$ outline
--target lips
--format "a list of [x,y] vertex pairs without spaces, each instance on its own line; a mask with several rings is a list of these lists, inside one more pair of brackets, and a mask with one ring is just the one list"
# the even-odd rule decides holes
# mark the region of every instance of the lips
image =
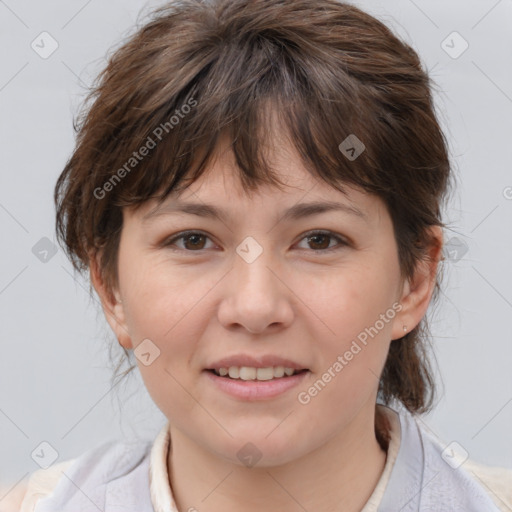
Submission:
[[211,383],[215,389],[232,398],[243,401],[249,401],[270,400],[289,393],[294,388],[300,385],[308,376],[310,372],[305,370],[290,376],[261,381],[259,380],[247,380],[233,379],[219,376],[212,370],[204,370],[205,382]]
[[233,398],[244,401],[249,400],[263,400],[272,399],[284,394],[302,382],[311,373],[307,366],[291,359],[271,354],[267,354],[258,356],[246,354],[235,354],[209,363],[204,371],[207,381],[213,384],[217,389]]

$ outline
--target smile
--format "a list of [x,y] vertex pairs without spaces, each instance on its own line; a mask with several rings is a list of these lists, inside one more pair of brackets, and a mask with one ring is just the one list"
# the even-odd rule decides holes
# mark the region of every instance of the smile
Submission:
[[[299,385],[310,372],[307,370],[293,370],[291,375],[286,374],[283,367],[258,368],[244,367],[230,367],[229,369],[221,368],[217,371],[212,369],[203,371],[203,372],[212,384],[220,391],[238,399],[247,400],[263,400],[273,398],[281,395]],[[263,379],[258,378],[258,372],[263,371]],[[219,375],[221,370],[226,374],[223,376]],[[269,376],[272,370],[272,377]],[[273,376],[277,373],[277,377]]]
[[252,380],[265,381],[279,378],[288,377],[305,370],[296,370],[292,368],[280,366],[260,368],[243,366],[242,367],[232,366],[227,368],[212,369],[216,374],[222,377],[227,377],[233,379],[238,379],[246,381]]

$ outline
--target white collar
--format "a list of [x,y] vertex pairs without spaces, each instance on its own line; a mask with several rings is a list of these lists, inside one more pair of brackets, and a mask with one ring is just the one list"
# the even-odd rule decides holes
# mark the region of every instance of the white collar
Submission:
[[[167,466],[167,462],[170,439],[170,424],[168,421],[162,428],[155,439],[151,452],[150,459],[150,492],[153,506],[156,512],[178,512],[177,507],[172,494]],[[384,470],[378,483],[364,508],[361,512],[372,512],[377,511],[377,508],[383,496],[400,447],[400,424],[397,412],[379,404],[377,405],[389,421],[390,428],[389,432],[390,438]]]

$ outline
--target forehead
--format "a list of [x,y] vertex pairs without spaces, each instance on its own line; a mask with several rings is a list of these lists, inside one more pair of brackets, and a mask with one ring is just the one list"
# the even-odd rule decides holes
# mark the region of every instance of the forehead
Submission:
[[255,190],[245,189],[241,177],[241,172],[231,146],[232,142],[227,132],[221,133],[207,166],[201,176],[193,182],[186,177],[180,185],[180,190],[172,191],[160,204],[156,199],[147,201],[142,210],[144,222],[163,213],[184,212],[225,221],[242,220],[253,212],[259,217],[267,215],[278,218],[298,219],[307,215],[335,209],[334,204],[341,205],[341,210],[354,215],[369,224],[387,213],[384,202],[377,196],[348,183],[334,185],[323,180],[312,170],[307,168],[305,163],[290,140],[290,132],[280,119],[275,110],[267,109],[265,135],[259,139],[262,155],[280,185],[263,183]]
[[181,192],[172,192],[167,199],[184,201],[196,197],[225,198],[229,197],[229,201],[261,201],[265,198],[287,202],[296,200],[303,197],[309,199],[342,200],[363,203],[371,199],[366,191],[346,183],[336,187],[332,184],[326,182],[308,168],[292,144],[288,141],[285,129],[281,130],[274,123],[272,133],[263,142],[263,154],[274,175],[281,185],[261,184],[255,192],[245,188],[240,177],[241,172],[227,138],[221,138],[209,164],[202,175]]
[[161,203],[148,202],[143,210],[142,222],[147,225],[154,220],[169,215],[187,215],[218,220],[226,224],[236,224],[259,217],[269,216],[271,222],[296,221],[327,212],[345,216],[357,225],[366,228],[379,223],[383,212],[384,204],[378,197],[346,184],[339,190],[330,184],[313,175],[303,167],[299,160],[292,158],[283,159],[283,165],[273,167],[282,185],[278,187],[266,184],[251,192],[244,190],[231,154],[226,152],[212,163],[201,177],[179,193],[173,192]]

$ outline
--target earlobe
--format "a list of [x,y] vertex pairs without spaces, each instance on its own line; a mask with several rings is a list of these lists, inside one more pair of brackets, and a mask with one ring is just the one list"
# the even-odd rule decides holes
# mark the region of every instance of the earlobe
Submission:
[[106,285],[101,274],[99,261],[100,255],[98,254],[94,257],[89,258],[90,279],[100,299],[103,311],[110,326],[117,338],[120,345],[127,349],[132,349],[133,345],[129,333],[126,322],[126,317],[124,308],[119,291],[117,289],[111,290]]
[[[396,317],[392,332],[392,339],[399,339],[412,330],[420,323],[426,312],[435,288],[438,264],[442,256],[441,252],[443,240],[442,228],[438,226],[431,227],[432,235],[432,241],[425,259],[418,263],[414,274],[411,279],[407,280],[404,284],[401,297],[399,302],[402,306],[400,314]],[[406,331],[403,330],[406,325]]]

